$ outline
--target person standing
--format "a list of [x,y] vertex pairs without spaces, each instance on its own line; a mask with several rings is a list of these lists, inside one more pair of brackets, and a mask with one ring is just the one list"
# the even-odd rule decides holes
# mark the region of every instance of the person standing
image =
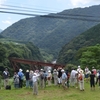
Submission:
[[19,88],[19,77],[17,73],[18,72],[14,72],[14,77],[13,75],[14,82],[14,86],[15,88]]
[[26,70],[25,79],[26,77],[26,88],[30,87],[29,86],[29,70]]
[[61,70],[63,69],[61,68],[59,68],[58,71],[58,82],[59,88],[62,82],[62,77],[61,79],[62,74]]
[[34,95],[38,95],[38,79],[39,73],[38,75],[35,73],[34,72],[32,79],[34,85],[33,88],[33,93]]
[[43,88],[44,88],[44,78],[45,78],[43,69],[41,69],[40,74],[40,78],[39,83],[40,81],[40,87]]
[[70,75],[70,86],[73,86],[74,88],[75,84],[79,83],[77,82],[78,80],[77,81],[78,72],[74,69],[76,68],[73,68]]
[[46,88],[47,77],[48,75],[46,71],[44,71],[44,85]]
[[18,74],[19,78],[19,87],[22,88],[23,86],[23,81],[24,75],[22,71],[24,70],[20,69],[19,70]]
[[[97,72],[96,68],[92,67],[93,74],[96,76]],[[96,77],[94,79],[96,84]]]
[[85,77],[87,83],[89,80],[89,76],[91,73],[88,67],[86,67],[85,70]]
[[100,87],[100,70],[97,71],[96,80],[96,86],[99,81],[99,89]]
[[78,75],[79,85],[80,91],[84,91],[84,75],[83,70],[80,70],[79,74]]
[[61,70],[62,74],[62,78],[61,76],[62,80],[62,86],[65,90],[67,87],[65,86],[65,82],[67,82],[67,76],[64,70],[64,69]]
[[50,69],[48,72],[47,80],[48,82],[48,86],[52,85],[51,84],[52,76]]
[[90,84],[91,90],[94,89],[95,91],[95,75],[93,71],[91,71],[90,78]]
[[58,83],[58,73],[56,69],[53,70],[54,84],[57,85]]
[[9,77],[10,75],[7,68],[5,68],[5,71],[3,71],[4,85],[5,90],[6,88],[6,86],[9,85]]
[[33,70],[30,70],[29,75],[29,84],[30,88],[33,88],[33,79],[32,81],[33,73],[34,73]]

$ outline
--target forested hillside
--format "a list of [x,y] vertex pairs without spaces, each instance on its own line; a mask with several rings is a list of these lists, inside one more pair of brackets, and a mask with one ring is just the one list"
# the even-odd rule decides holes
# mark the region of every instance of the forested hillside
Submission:
[[[39,49],[35,46],[34,47],[33,43],[28,43],[26,44],[12,41],[8,40],[3,38],[4,39],[0,39],[0,71],[3,71],[5,67],[8,67],[9,70],[12,71],[14,70],[10,64],[9,60],[7,59],[10,57],[15,57],[23,59],[27,59],[34,60],[43,61],[43,58],[41,54],[40,53]],[[24,66],[21,67],[24,69],[26,69],[26,67]]]
[[83,32],[99,23],[99,17],[96,17],[100,15],[100,5],[97,6],[95,6],[83,8],[78,8],[66,10],[56,14],[50,14],[50,16],[56,15],[57,16],[63,16],[66,18],[62,18],[56,17],[58,18],[48,17],[34,17],[23,19],[15,23],[6,29],[1,33],[4,37],[7,37],[19,40],[25,41],[32,42],[37,46],[40,48],[44,49],[46,51],[51,54],[56,58],[59,52],[62,47],[63,46],[70,41],[75,37],[82,33]]
[[[63,47],[60,52],[58,57],[58,61],[57,62],[64,64],[69,64],[67,63],[76,64],[80,64],[80,61],[79,60],[82,54],[79,54],[83,52],[81,51],[87,51],[87,48],[85,47],[92,46],[96,46],[94,45],[100,44],[100,24],[97,25],[92,28],[81,34],[77,37],[75,38],[70,42]],[[98,56],[100,52],[96,49],[91,50],[90,52],[94,50],[96,54],[97,55],[93,55],[93,58],[97,59],[96,58],[96,57],[100,58]],[[90,61],[92,61],[91,59],[91,55],[90,57]],[[100,59],[97,60],[100,61]],[[89,62],[88,59],[87,61]],[[100,49],[100,46],[99,47]]]

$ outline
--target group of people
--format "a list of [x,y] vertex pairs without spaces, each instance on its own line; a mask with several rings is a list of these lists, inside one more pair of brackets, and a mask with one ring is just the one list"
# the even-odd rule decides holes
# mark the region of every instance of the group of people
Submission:
[[79,65],[76,71],[74,68],[71,72],[70,77],[70,84],[71,86],[75,86],[76,84],[76,89],[78,85],[80,87],[78,88],[82,91],[84,91],[84,78],[85,80],[85,81],[90,83],[90,86],[91,90],[95,90],[95,86],[98,82],[99,84],[99,88],[100,86],[100,70],[98,70],[93,67],[92,66],[91,72],[87,66],[83,71]]
[[[89,82],[90,79],[90,85],[91,89],[95,89],[95,83],[96,85],[99,81],[99,87],[100,85],[100,71],[98,71],[93,67],[91,71],[90,71],[88,67],[86,67],[83,71],[79,65],[77,69],[75,69],[73,68],[70,73],[68,70],[65,70],[61,68],[55,69],[51,72],[51,70],[45,71],[44,69],[38,70],[32,71],[34,70],[26,70],[26,71],[24,74],[22,69],[19,69],[19,72],[14,72],[13,81],[14,79],[14,87],[17,88],[21,88],[23,87],[23,83],[24,79],[26,83],[26,88],[31,87],[29,88],[33,88],[33,94],[38,94],[38,84],[41,88],[45,88],[47,83],[48,83],[48,87],[49,86],[54,82],[54,86],[55,85],[61,86],[61,84],[63,88],[66,89],[70,86],[76,86],[76,88],[78,88],[78,86],[81,91],[84,91],[84,79],[86,79],[86,82]],[[10,75],[7,68],[6,68],[4,72],[3,71],[4,82],[4,86],[6,89],[6,87],[9,83],[9,77]]]

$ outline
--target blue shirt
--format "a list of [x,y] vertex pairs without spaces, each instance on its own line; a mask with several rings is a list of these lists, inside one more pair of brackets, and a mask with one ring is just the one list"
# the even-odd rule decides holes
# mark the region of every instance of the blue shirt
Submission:
[[62,75],[62,79],[67,79],[67,77],[66,73],[63,73]]

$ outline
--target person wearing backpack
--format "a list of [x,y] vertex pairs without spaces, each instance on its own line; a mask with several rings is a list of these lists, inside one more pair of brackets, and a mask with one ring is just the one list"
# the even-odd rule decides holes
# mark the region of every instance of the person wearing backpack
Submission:
[[22,71],[24,70],[20,69],[19,70],[18,74],[19,78],[19,87],[22,88],[23,86],[23,81],[24,75]]
[[79,87],[80,91],[84,91],[84,75],[83,70],[80,70],[78,75]]

